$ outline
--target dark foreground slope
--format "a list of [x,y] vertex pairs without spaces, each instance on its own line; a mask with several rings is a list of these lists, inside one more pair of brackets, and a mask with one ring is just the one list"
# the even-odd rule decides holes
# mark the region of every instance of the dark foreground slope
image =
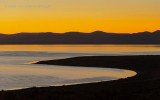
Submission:
[[78,85],[71,86],[51,87],[37,88],[33,88],[21,90],[7,91],[1,91],[0,94],[0,100],[160,100],[160,56],[94,56],[92,57],[81,57],[71,58],[59,60],[47,61],[42,61],[37,63],[40,64],[49,64],[78,66],[99,67],[104,67],[117,68],[128,69],[136,71],[138,74],[137,76],[130,78],[113,81],[105,82],[94,83]]
[[53,33],[49,32],[45,33],[21,33],[9,35],[4,34],[0,34],[0,44],[160,44],[160,31],[150,32],[143,32],[131,34],[126,34],[108,33],[100,31],[94,31],[96,32],[86,33],[78,32],[74,32],[60,33],[62,34],[57,33]]

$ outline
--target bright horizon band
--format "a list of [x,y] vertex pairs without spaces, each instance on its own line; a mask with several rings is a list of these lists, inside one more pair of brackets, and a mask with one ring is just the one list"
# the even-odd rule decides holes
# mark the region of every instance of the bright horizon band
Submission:
[[4,33],[8,34],[22,32],[56,32],[61,33],[70,31],[89,32],[99,30],[107,32],[124,33],[132,33],[146,31],[154,31],[160,29],[160,5],[160,0],[38,0],[40,1],[34,0],[29,0],[25,1],[19,0],[0,0],[0,7],[1,11],[0,22],[0,33]]

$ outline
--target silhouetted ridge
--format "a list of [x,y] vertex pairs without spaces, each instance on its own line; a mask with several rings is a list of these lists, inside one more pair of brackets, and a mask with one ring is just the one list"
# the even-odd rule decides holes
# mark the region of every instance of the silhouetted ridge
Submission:
[[106,32],[100,31],[95,31],[90,34],[108,34]]
[[4,34],[0,34],[0,44],[160,44],[160,30],[158,30],[154,32],[148,32],[148,31],[131,34],[124,34],[108,33],[101,31],[95,31],[90,33],[74,32],[58,33],[47,32],[37,33],[30,33],[24,32],[26,33],[20,33],[8,35]]
[[160,34],[160,30],[156,30],[158,31],[152,32],[155,34]]

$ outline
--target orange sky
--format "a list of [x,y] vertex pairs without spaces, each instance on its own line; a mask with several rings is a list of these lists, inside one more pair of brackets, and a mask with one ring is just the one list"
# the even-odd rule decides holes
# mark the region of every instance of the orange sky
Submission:
[[108,32],[130,33],[144,31],[154,31],[160,29],[160,0],[37,0],[29,0],[25,1],[19,0],[0,0],[0,33],[6,33],[29,32],[63,32],[72,31],[91,32],[96,30],[100,30]]

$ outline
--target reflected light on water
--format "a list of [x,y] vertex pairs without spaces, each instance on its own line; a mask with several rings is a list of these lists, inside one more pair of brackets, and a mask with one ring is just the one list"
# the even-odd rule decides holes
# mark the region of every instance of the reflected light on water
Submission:
[[127,52],[156,52],[160,51],[160,47],[156,45],[1,45],[0,51],[34,51],[55,52],[64,52],[62,53],[67,52],[74,53],[74,52],[78,53],[82,52],[80,53],[110,53]]
[[0,67],[0,76],[1,74],[10,75],[39,75],[54,76],[58,76],[66,78],[75,79],[85,78],[96,77],[103,77],[101,76],[106,77],[104,76],[119,78],[123,78],[130,77],[136,75],[136,72],[127,70],[112,69],[102,68],[95,68],[79,67],[61,66],[57,66],[47,67],[47,65],[43,67],[34,67],[29,66],[23,67],[25,66],[19,67],[14,67],[16,66],[8,67],[10,66]]
[[0,90],[3,89],[9,89],[25,87],[42,86],[47,86],[54,85],[54,86],[67,84],[84,83],[88,82],[107,81],[130,77],[136,75],[136,72],[127,70],[113,69],[107,68],[75,67],[67,66],[47,65],[29,64],[28,62],[53,59],[62,59],[70,57],[80,56],[84,56],[88,55],[92,53],[91,55],[95,55],[99,53],[104,54],[113,54],[122,52],[126,52],[141,51],[146,50],[156,51],[160,50],[160,48],[159,47],[151,46],[147,46],[147,50],[143,48],[146,48],[145,44],[144,46],[118,45],[117,45],[1,45],[0,52]]

